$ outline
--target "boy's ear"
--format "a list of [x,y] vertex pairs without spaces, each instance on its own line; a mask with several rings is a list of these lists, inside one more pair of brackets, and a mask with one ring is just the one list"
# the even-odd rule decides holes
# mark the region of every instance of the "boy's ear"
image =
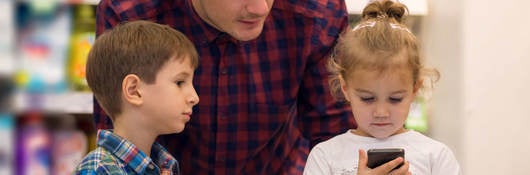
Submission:
[[349,95],[348,91],[347,90],[346,82],[341,75],[339,78],[340,83],[340,87],[345,99],[349,102],[350,102]]
[[123,79],[122,84],[122,95],[126,102],[127,102],[134,105],[141,105],[143,102],[142,95],[140,89],[141,84],[142,86],[142,82],[138,76],[133,74],[129,74]]

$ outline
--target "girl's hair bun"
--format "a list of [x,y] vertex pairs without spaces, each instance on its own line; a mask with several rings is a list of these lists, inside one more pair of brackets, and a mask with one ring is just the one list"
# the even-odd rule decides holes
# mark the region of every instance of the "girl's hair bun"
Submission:
[[393,0],[375,0],[370,3],[364,8],[362,13],[362,17],[364,20],[375,19],[393,19],[398,22],[402,24],[404,17],[408,14],[408,10],[406,6],[398,2],[394,2]]

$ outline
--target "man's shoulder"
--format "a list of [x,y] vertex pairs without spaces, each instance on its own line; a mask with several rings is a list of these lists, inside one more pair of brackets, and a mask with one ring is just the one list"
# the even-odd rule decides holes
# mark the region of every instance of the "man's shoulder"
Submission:
[[288,13],[294,13],[309,17],[316,18],[314,17],[324,18],[331,14],[336,13],[341,13],[346,11],[345,2],[342,0],[283,0],[281,1],[275,1],[273,9]]
[[184,0],[179,0],[175,1],[171,0],[101,0],[99,5],[99,9],[100,8],[108,10],[112,10],[116,14],[123,18],[133,17],[136,18],[149,18],[164,12],[173,10],[186,8]]

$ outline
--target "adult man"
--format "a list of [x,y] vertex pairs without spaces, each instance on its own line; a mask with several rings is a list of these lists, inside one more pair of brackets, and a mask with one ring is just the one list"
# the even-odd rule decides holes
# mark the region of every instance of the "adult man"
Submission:
[[[102,0],[98,6],[97,17],[97,33],[99,34],[123,21],[145,19],[172,26],[187,35],[195,45],[200,56],[200,65],[195,73],[194,85],[202,100],[194,109],[192,118],[185,131],[177,135],[169,135],[158,139],[181,162],[182,174],[301,174],[307,157],[308,147],[355,126],[347,105],[336,103],[330,95],[327,84],[326,60],[339,34],[347,25],[346,7],[343,0],[178,0],[124,0],[120,1]],[[95,117],[98,128],[109,128],[109,121],[95,103]]]

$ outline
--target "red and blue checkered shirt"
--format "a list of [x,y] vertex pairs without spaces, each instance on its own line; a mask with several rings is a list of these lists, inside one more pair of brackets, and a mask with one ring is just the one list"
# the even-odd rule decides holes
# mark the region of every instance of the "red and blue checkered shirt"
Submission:
[[179,175],[179,166],[177,160],[165,150],[166,149],[157,143],[154,143],[151,149],[151,157],[149,157],[130,142],[115,134],[110,130],[99,130],[97,140],[97,148],[85,156],[78,166],[73,174],[80,175],[88,175],[105,174],[112,175],[116,174],[139,175]]
[[[159,141],[181,162],[182,174],[302,174],[309,149],[317,143],[356,127],[348,105],[335,101],[330,94],[328,86],[328,74],[325,68],[328,56],[337,40],[339,33],[347,27],[347,14],[344,0],[276,0],[265,22],[263,31],[257,39],[245,42],[239,41],[205,23],[194,11],[190,0],[101,0],[97,10],[97,34],[101,33],[124,21],[148,20],[174,27],[185,34],[195,45],[200,56],[200,64],[195,73],[194,84],[201,101],[194,109],[192,118],[182,133],[159,137]],[[95,121],[98,128],[111,128],[111,122],[96,102],[95,104]]]

